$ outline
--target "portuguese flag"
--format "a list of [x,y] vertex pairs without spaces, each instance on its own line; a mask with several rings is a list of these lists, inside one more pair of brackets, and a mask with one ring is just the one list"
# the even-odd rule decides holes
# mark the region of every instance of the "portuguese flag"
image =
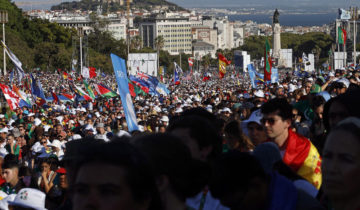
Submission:
[[267,81],[271,81],[271,74],[272,62],[270,54],[270,45],[267,39],[266,38],[264,53],[265,62],[264,63],[264,79],[265,83]]
[[118,96],[117,95],[114,91],[109,88],[105,87],[104,85],[98,84],[94,84],[95,89],[100,96],[108,98],[114,97]]
[[341,44],[345,45],[346,44],[346,40],[347,34],[346,30],[341,28],[342,27],[338,27],[338,43]]

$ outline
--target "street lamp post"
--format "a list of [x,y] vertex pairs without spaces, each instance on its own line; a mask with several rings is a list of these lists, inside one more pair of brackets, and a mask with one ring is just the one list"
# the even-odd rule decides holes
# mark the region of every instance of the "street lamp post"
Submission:
[[[0,13],[0,23],[2,23],[3,31],[3,41],[5,45],[5,23],[9,22],[8,21],[8,12],[5,10],[1,10]],[[4,46],[3,53],[3,63],[4,77],[6,74],[6,59],[5,48]],[[1,71],[0,73],[1,75]]]
[[78,35],[80,39],[80,70],[81,76],[83,72],[83,68],[82,55],[82,43],[83,31],[83,27],[79,27],[78,30]]

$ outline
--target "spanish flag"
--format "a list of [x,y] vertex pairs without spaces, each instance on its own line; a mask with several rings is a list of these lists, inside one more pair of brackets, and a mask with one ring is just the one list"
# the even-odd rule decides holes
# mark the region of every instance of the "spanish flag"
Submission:
[[226,72],[226,66],[230,64],[231,62],[232,61],[228,61],[221,53],[218,53],[219,63],[219,72],[220,78],[223,78]]
[[313,144],[306,138],[296,133],[289,129],[289,135],[287,140],[287,144],[285,153],[283,157],[283,161],[299,175],[308,181],[312,184],[318,189],[320,188],[322,182],[321,163],[321,158],[317,150]]

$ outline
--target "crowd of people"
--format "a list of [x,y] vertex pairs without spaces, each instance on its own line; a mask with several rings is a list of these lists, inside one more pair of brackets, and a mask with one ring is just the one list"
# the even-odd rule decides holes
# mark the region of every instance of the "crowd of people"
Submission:
[[[194,77],[177,85],[169,86],[170,94],[162,95],[140,94],[132,98],[139,130],[129,131],[120,96],[109,98],[98,96],[95,100],[74,101],[49,99],[44,106],[20,107],[10,110],[4,99],[0,116],[0,200],[0,209],[58,209],[177,210],[191,209],[202,210],[258,210],[263,209],[280,210],[313,209],[360,210],[360,125],[360,71],[353,68],[349,68],[321,74],[313,74],[303,77],[294,75],[290,72],[280,72],[279,83],[259,84],[254,89],[246,76],[229,76],[222,79],[214,77],[207,81]],[[71,92],[71,82],[83,86],[77,81],[70,82],[58,74],[39,73],[37,77],[41,82],[46,97],[51,98],[52,93]],[[115,77],[109,75],[104,77],[100,76],[89,80],[89,84],[101,82],[115,91],[117,87]],[[19,88],[31,97],[31,91],[26,82],[13,80],[13,84],[19,82]],[[0,83],[9,84],[9,80],[3,77]]]

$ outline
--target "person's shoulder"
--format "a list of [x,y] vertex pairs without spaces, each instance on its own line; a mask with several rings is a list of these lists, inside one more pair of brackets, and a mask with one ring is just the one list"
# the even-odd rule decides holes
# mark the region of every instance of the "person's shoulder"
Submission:
[[300,210],[323,210],[325,209],[324,206],[321,205],[319,201],[312,197],[307,193],[300,189],[296,190],[298,191],[297,208],[295,209]]

